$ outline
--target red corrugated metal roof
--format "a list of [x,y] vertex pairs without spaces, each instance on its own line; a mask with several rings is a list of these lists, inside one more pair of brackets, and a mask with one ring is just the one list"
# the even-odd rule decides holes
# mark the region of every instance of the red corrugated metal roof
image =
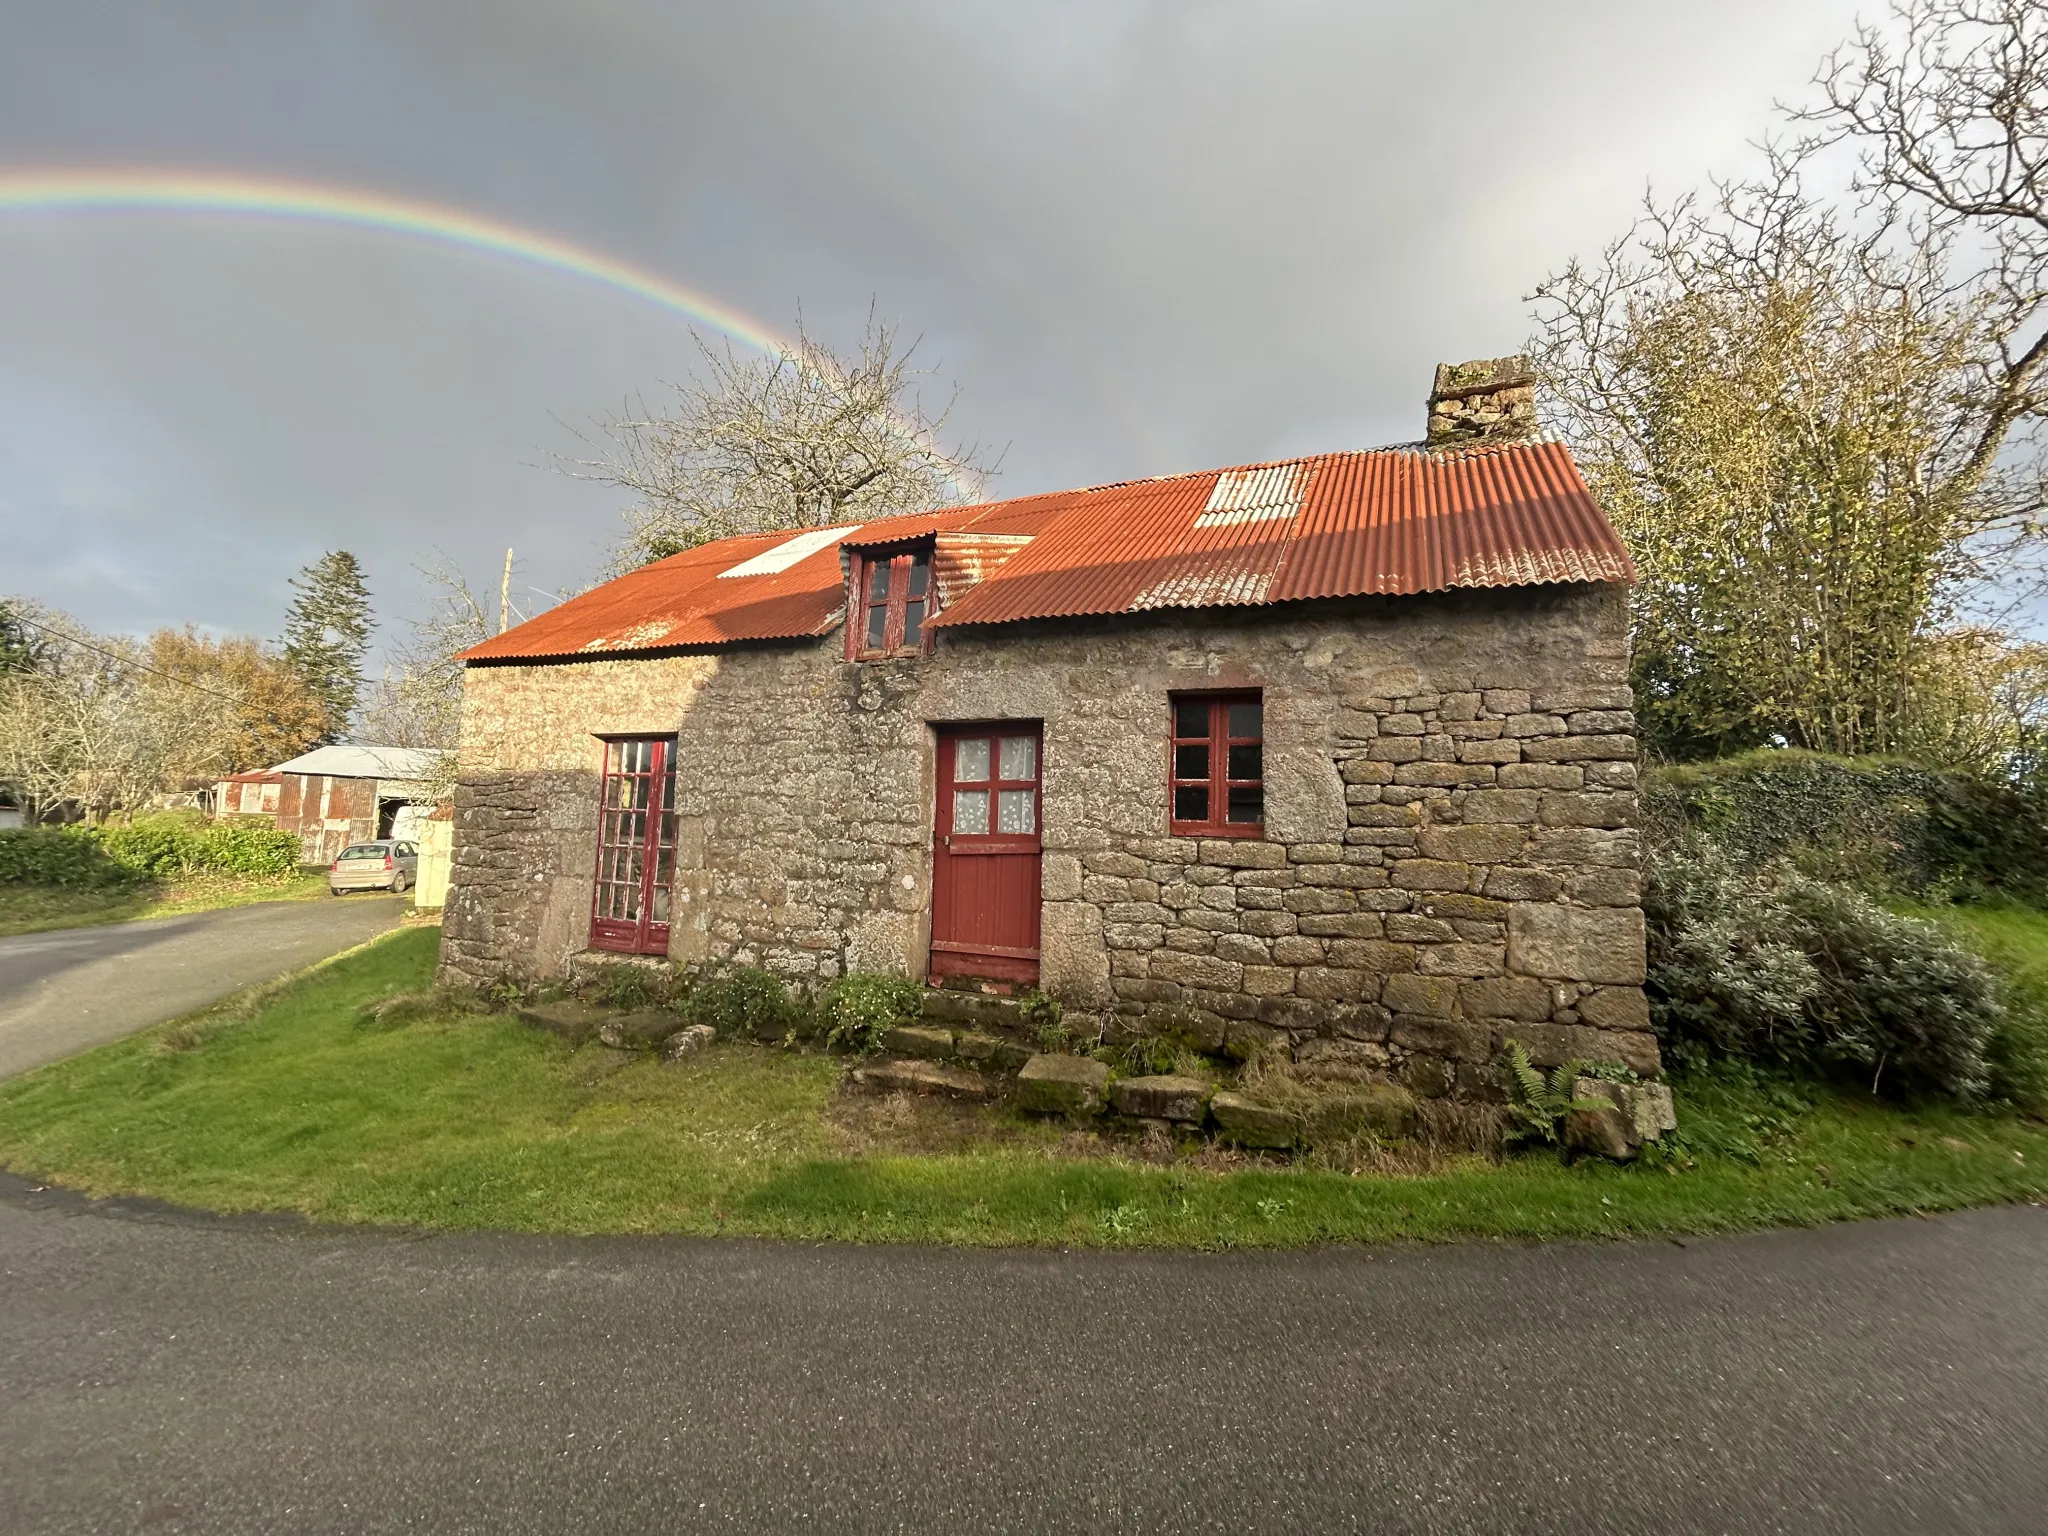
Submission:
[[[601,654],[825,634],[837,625],[844,603],[840,545],[855,548],[947,531],[1033,536],[931,621],[938,627],[1174,608],[1251,605],[1317,597],[1411,594],[1453,588],[1635,579],[1629,558],[1562,444],[1527,442],[1432,453],[1403,448],[1337,454],[1029,497],[815,532],[789,550],[791,534],[752,535],[700,546],[607,583],[465,653],[478,661]],[[732,573],[753,560],[758,574]]]

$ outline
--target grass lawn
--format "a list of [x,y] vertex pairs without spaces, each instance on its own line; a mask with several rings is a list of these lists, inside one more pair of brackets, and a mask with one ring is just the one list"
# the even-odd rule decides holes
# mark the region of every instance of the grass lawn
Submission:
[[121,890],[79,890],[15,884],[0,886],[0,936],[135,920],[265,902],[310,899],[325,893],[324,873],[295,873],[271,877],[198,876],[165,884],[146,884]]
[[840,1089],[846,1059],[725,1044],[676,1065],[563,1042],[507,1018],[449,1014],[394,1026],[365,1022],[364,1001],[427,984],[438,932],[402,930],[260,998],[135,1037],[0,1086],[0,1166],[96,1193],[137,1193],[216,1210],[298,1211],[318,1220],[588,1233],[661,1231],[958,1243],[1142,1247],[1270,1246],[1369,1239],[1679,1233],[1933,1210],[2040,1196],[2048,1187],[2048,1126],[2014,1118],[1888,1107],[1858,1096],[1724,1077],[1677,1085],[1685,1145],[1661,1166],[1565,1165],[1549,1152],[1460,1161],[1421,1176],[1361,1177],[1276,1165],[1144,1161],[1130,1147],[1005,1114],[848,1098]]

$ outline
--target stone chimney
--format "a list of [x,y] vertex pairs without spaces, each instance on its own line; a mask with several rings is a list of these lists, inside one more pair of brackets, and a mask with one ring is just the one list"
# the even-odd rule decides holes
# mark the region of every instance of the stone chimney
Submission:
[[1431,448],[1461,446],[1477,442],[1507,441],[1528,437],[1536,428],[1535,375],[1527,354],[1438,366],[1428,406],[1426,445]]

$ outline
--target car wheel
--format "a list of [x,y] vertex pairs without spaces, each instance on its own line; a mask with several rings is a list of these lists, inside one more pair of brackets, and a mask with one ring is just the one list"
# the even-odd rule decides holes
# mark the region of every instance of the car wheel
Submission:
[[341,888],[330,886],[330,896],[339,898],[345,894]]
[[392,882],[391,889],[394,894],[402,894],[408,889],[408,882],[403,872],[395,874]]

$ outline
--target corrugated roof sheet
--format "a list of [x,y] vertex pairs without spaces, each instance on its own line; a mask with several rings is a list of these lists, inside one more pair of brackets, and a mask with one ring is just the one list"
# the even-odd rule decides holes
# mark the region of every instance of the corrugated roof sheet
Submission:
[[745,536],[685,551],[592,590],[465,653],[473,661],[568,657],[820,635],[836,628],[844,603],[842,551],[945,532],[1031,536],[931,620],[938,627],[1175,608],[1252,605],[1311,598],[1413,594],[1450,588],[1634,580],[1634,567],[1562,444],[1523,442],[1434,452],[1403,448],[1334,454],[1051,494],[883,520],[826,534]]
[[322,775],[334,777],[418,780],[432,777],[443,754],[432,749],[369,745],[336,744],[317,748],[272,768],[271,774]]

